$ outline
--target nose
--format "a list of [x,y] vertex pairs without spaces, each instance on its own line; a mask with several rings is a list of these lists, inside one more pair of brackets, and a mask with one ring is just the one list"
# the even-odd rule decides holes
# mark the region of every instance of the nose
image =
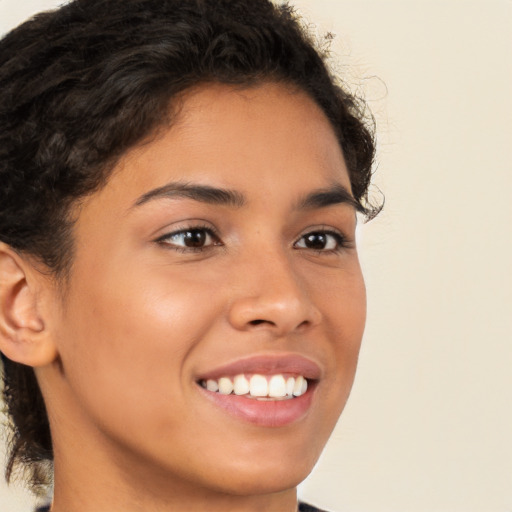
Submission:
[[250,262],[238,268],[234,276],[234,288],[236,295],[230,305],[229,316],[229,322],[235,329],[244,331],[259,330],[268,330],[276,337],[281,337],[291,333],[303,331],[319,323],[321,319],[321,313],[312,300],[309,294],[306,279],[294,269],[292,263],[286,254],[277,254],[271,255],[267,254],[263,257],[253,256]]

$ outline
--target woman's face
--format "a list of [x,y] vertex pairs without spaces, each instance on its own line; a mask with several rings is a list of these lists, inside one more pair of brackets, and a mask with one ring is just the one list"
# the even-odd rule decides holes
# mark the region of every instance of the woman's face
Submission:
[[[188,485],[236,494],[278,491],[295,486],[311,471],[343,408],[353,381],[365,319],[365,290],[355,245],[356,219],[346,165],[334,133],[324,114],[305,94],[270,84],[240,91],[224,86],[205,86],[186,95],[176,124],[124,156],[106,186],[79,205],[74,233],[76,250],[63,309],[55,308],[53,324],[59,357],[53,376],[41,373],[58,454],[65,452],[58,439],[81,439],[74,449],[96,463],[117,465],[122,472],[165,477]],[[234,383],[238,394],[227,394]],[[309,382],[307,392],[301,382],[303,377]]]

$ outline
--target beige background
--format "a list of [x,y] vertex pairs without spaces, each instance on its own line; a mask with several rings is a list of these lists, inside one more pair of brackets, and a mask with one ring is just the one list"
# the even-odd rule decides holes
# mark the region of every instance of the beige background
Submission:
[[[381,216],[361,228],[361,248],[369,295],[369,320],[352,398],[314,474],[301,486],[301,496],[326,508],[343,512],[512,512],[512,205],[511,125],[512,119],[512,4],[511,0],[295,0],[296,4],[320,30],[336,33],[334,48],[341,62],[339,69],[350,85],[365,93],[377,118],[380,137],[377,182],[386,195],[386,207]],[[0,0],[0,32],[4,32],[33,12],[61,2],[49,0]],[[8,490],[0,484],[0,512],[26,512],[31,502],[17,489]]]

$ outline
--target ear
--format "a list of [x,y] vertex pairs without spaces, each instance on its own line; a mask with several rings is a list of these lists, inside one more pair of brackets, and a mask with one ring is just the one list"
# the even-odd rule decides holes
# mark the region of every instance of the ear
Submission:
[[34,367],[43,366],[52,362],[57,356],[55,344],[49,334],[45,320],[42,314],[41,300],[43,283],[47,278],[38,272],[36,268],[25,258],[16,253],[10,246],[0,242],[0,351],[8,358],[13,361]]

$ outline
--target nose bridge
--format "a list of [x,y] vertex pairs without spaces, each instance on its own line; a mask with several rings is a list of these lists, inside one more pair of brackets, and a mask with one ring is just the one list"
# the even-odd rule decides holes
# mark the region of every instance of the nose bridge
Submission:
[[257,328],[267,328],[280,335],[317,323],[319,319],[320,314],[311,300],[304,279],[294,266],[292,254],[287,254],[286,248],[278,246],[271,248],[267,246],[246,257],[235,279],[239,282],[236,286],[237,296],[232,303],[230,313],[230,321],[236,328],[245,330]]

